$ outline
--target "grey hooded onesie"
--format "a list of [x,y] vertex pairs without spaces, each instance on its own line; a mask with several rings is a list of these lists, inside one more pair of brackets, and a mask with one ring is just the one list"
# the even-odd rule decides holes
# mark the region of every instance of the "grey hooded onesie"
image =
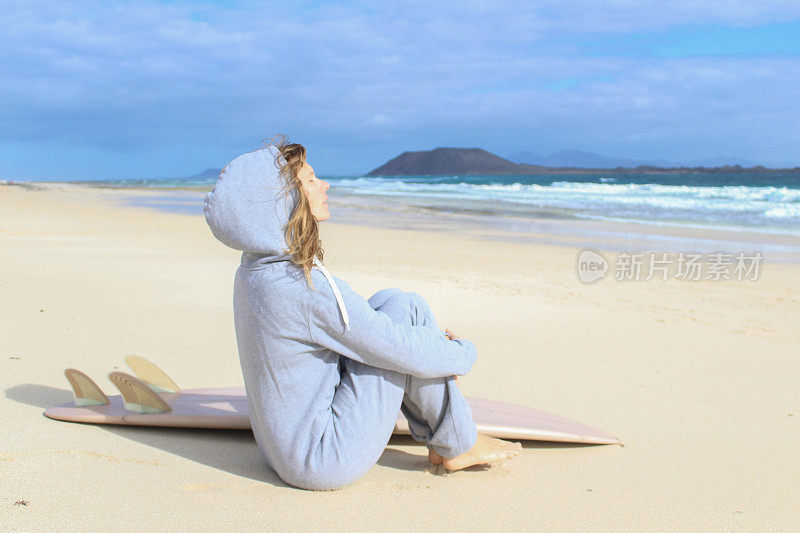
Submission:
[[307,285],[302,268],[291,262],[282,230],[295,206],[297,192],[280,197],[284,181],[274,162],[276,149],[270,146],[239,156],[226,166],[212,191],[207,194],[203,203],[206,220],[216,238],[226,245],[243,252],[234,280],[234,325],[254,436],[266,462],[285,482],[301,488],[321,490],[341,487],[363,476],[380,457],[392,433],[399,410],[408,418],[413,438],[428,445],[445,457],[453,457],[470,450],[478,436],[468,404],[451,377],[468,373],[476,359],[475,344],[463,339],[450,340],[438,327],[428,304],[417,294],[384,288],[366,301],[344,281],[331,275],[317,259],[311,273],[314,289]]

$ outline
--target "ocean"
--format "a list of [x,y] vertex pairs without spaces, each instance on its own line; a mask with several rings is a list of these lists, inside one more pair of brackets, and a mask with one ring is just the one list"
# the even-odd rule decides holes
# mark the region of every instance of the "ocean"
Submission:
[[[637,173],[619,174],[614,173],[537,175],[424,176],[373,177],[361,176],[322,176],[331,186],[330,197],[385,199],[434,212],[511,217],[518,219],[578,219],[683,226],[729,230],[744,230],[800,236],[800,171],[763,173],[736,172],[732,173],[702,172],[666,174]],[[216,178],[201,179],[125,180],[104,180],[79,182],[102,187],[127,187],[140,188],[210,190]],[[201,206],[186,198],[165,196],[154,207],[176,211],[201,213]]]

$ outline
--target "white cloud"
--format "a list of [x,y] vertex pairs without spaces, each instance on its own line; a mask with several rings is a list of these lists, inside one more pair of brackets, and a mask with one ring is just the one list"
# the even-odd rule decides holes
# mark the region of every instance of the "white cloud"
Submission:
[[[55,3],[34,1],[6,2],[0,20],[0,142],[63,142],[125,150],[146,150],[180,145],[243,145],[282,130],[313,144],[347,143],[374,150],[376,162],[398,150],[442,144],[502,145],[512,139],[518,149],[589,148],[623,154],[668,157],[669,152],[652,153],[652,142],[659,141],[663,150],[697,150],[699,142],[717,153],[740,153],[752,159],[784,156],[800,160],[793,132],[798,119],[799,58],[670,58],[607,56],[583,49],[580,42],[587,34],[619,35],[667,29],[673,26],[710,23],[748,26],[800,17],[800,4],[793,2],[573,2],[447,3],[425,2],[309,5],[302,9],[284,2],[248,2],[229,9],[208,4],[136,2],[114,3],[80,1]],[[556,92],[548,84],[566,79],[577,81]],[[766,135],[775,136],[768,149],[755,144]]]

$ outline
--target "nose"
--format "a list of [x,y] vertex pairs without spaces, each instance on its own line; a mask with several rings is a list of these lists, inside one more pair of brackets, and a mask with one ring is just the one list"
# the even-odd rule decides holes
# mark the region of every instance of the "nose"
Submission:
[[331,185],[327,182],[323,180],[323,191],[327,191],[330,186]]

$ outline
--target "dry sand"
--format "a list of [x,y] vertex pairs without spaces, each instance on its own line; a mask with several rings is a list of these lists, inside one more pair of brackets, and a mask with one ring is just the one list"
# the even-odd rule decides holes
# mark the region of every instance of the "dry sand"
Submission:
[[440,324],[477,343],[478,363],[459,383],[466,395],[519,403],[570,417],[619,436],[626,446],[581,446],[528,443],[518,458],[489,468],[477,467],[445,475],[427,464],[425,447],[407,437],[393,438],[377,465],[360,481],[334,492],[310,492],[289,487],[266,468],[250,432],[156,429],[72,424],[45,419],[43,409],[72,399],[62,369],[74,366],[88,373],[110,394],[114,389],[104,376],[130,354],[148,356],[184,387],[241,386],[232,315],[232,281],[240,254],[215,241],[201,216],[173,214],[115,204],[119,196],[148,193],[51,185],[34,189],[0,185],[0,400],[0,530],[99,530],[106,527],[216,530],[228,526],[240,529],[412,529],[495,530],[499,528],[590,530],[797,530],[800,519],[800,265],[766,263],[757,281],[660,281],[579,283],[575,273],[576,248],[485,240],[466,234],[374,228],[329,221],[322,228],[327,267],[365,297],[386,286],[420,293],[430,302]]

